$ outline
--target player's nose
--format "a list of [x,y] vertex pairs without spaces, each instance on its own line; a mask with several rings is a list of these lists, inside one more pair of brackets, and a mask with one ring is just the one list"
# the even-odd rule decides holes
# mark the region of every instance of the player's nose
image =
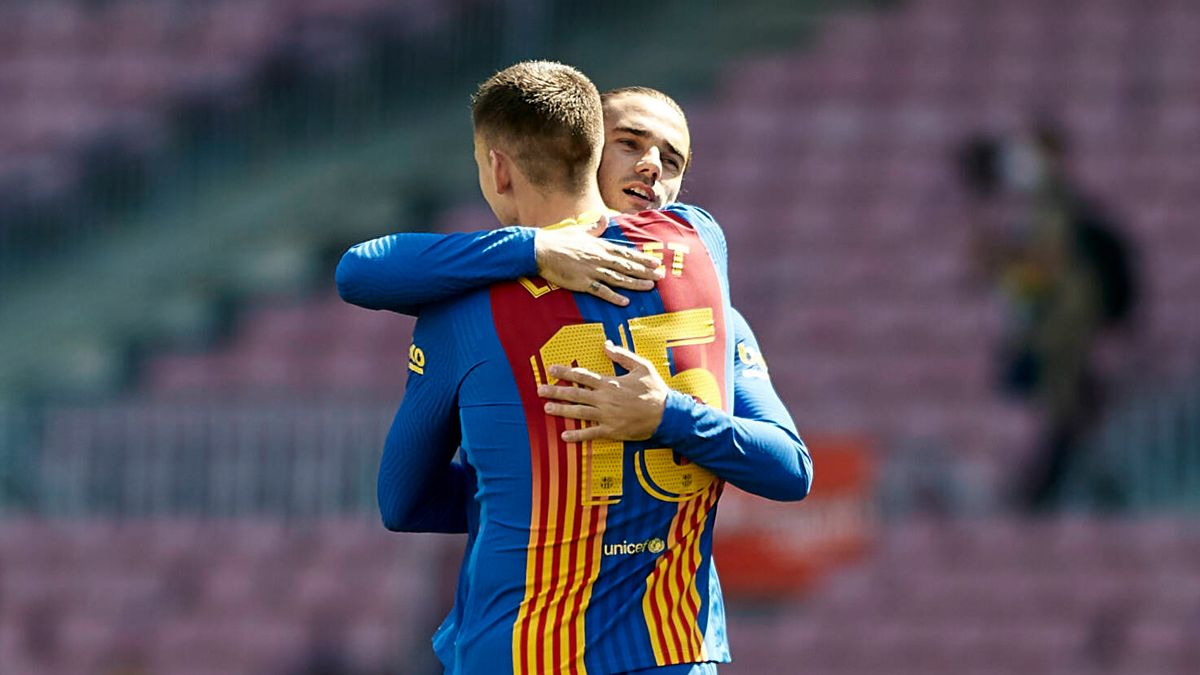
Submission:
[[657,181],[661,175],[662,171],[661,156],[657,146],[651,146],[649,150],[642,156],[636,168],[637,172],[645,177],[650,178],[652,182]]

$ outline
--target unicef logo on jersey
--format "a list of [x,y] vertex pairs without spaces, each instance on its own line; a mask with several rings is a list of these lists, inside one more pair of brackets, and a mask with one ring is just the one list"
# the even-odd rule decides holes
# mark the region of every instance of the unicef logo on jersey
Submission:
[[607,556],[618,555],[632,555],[644,552],[648,552],[652,554],[660,554],[665,548],[665,542],[660,538],[652,538],[645,541],[632,543],[624,541],[618,544],[604,544],[603,554]]

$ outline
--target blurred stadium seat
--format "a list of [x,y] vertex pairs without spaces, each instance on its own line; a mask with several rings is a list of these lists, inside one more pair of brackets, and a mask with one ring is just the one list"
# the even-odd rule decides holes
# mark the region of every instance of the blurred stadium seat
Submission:
[[[1200,664],[1193,637],[1200,608],[1200,532],[1190,520],[1174,518],[1107,522],[1072,517],[1038,522],[992,519],[945,522],[919,520],[886,529],[873,559],[835,574],[802,604],[767,615],[734,610],[730,627],[736,659],[730,673],[1080,673],[1187,673]],[[50,608],[62,656],[79,665],[102,663],[125,632],[145,630],[156,636],[154,647],[139,656],[149,673],[276,672],[303,650],[313,624],[331,616],[342,622],[351,659],[364,664],[384,662],[391,651],[425,641],[421,599],[448,549],[379,536],[375,524],[355,519],[323,520],[296,526],[257,521],[154,521],[69,523],[10,519],[0,522],[0,557],[6,564],[1,586],[0,641],[18,659],[29,615]]]
[[[293,527],[276,521],[162,520],[129,521],[118,525],[103,521],[65,523],[13,518],[0,521],[0,560],[4,561],[0,588],[0,660],[8,673],[111,672],[123,667],[158,673],[273,673],[297,666],[316,630],[343,635],[348,658],[360,668],[374,668],[428,638],[423,632],[438,618],[421,614],[427,594],[448,541],[407,542],[379,536],[377,524],[363,519],[320,520]],[[28,648],[34,613],[42,616],[51,634],[42,662]]]

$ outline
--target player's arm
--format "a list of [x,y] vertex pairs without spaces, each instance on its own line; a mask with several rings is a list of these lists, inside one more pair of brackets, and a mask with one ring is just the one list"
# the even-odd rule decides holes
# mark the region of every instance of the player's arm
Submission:
[[766,498],[784,501],[803,499],[810,492],[812,480],[812,460],[792,418],[771,383],[766,365],[748,322],[735,310],[730,313],[735,336],[734,407],[732,415],[695,401],[692,397],[673,391],[668,392],[661,421],[652,438],[743,490]]
[[[597,422],[593,426],[563,434],[569,442],[591,439],[635,440],[654,439],[745,491],[776,500],[804,499],[811,487],[812,461],[787,411],[771,385],[764,367],[759,374],[747,354],[758,354],[757,342],[748,323],[737,311],[727,306],[731,331],[735,341],[734,415],[699,403],[689,396],[669,390],[653,366],[643,358],[617,347],[608,347],[608,355],[630,372],[620,377],[604,377],[576,368],[553,367],[550,374],[583,387],[543,387],[541,395],[569,403],[550,403],[548,409],[554,414]],[[678,203],[667,206],[663,212],[691,223],[704,240],[722,278],[726,276],[727,246],[719,225],[711,215],[698,207]]]
[[462,438],[457,411],[457,369],[452,352],[453,345],[448,324],[441,316],[430,316],[419,320],[414,335],[414,348],[421,350],[422,357],[410,363],[409,375],[403,400],[388,433],[378,475],[377,498],[384,526],[391,531],[461,533],[467,531],[467,504],[472,497],[469,493],[470,479],[467,468],[452,459]]
[[[773,388],[751,326],[738,311],[727,305],[728,324],[735,342],[733,415],[695,402],[692,398],[675,392],[668,396],[656,437],[677,452],[745,491],[776,500],[795,500],[804,498],[811,488],[812,464],[808,449],[799,436],[791,416]],[[691,222],[706,244],[721,276],[727,279],[727,244],[719,223],[706,210],[677,202],[664,209]]]
[[660,261],[646,253],[592,236],[585,226],[550,229],[514,227],[471,233],[396,233],[358,244],[345,252],[336,270],[336,284],[343,301],[370,309],[384,309],[416,316],[421,306],[443,301],[480,287],[537,274],[561,288],[588,293],[622,306],[629,301],[612,289],[650,290]]
[[655,444],[667,447],[749,493],[786,502],[805,498],[811,486],[812,461],[791,417],[771,385],[757,342],[746,320],[730,308],[730,325],[736,343],[734,377],[735,402],[733,415],[700,403],[690,396],[669,389],[651,362],[632,352],[610,344],[606,346],[609,357],[629,372],[620,376],[603,376],[581,368],[551,367],[550,375],[581,387],[542,385],[538,394],[552,401],[545,407],[549,414],[594,422],[590,427],[564,432],[563,439],[571,443],[604,438],[626,441],[654,440]]

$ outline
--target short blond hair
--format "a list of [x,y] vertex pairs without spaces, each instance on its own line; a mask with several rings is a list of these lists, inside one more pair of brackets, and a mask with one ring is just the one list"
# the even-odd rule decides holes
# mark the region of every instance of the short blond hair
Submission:
[[579,192],[594,177],[601,157],[599,152],[603,139],[603,113],[599,92],[589,78],[575,68],[553,61],[526,61],[511,66],[497,73],[481,84],[472,99],[472,115],[475,131],[491,141],[504,143],[521,171],[536,185]]

